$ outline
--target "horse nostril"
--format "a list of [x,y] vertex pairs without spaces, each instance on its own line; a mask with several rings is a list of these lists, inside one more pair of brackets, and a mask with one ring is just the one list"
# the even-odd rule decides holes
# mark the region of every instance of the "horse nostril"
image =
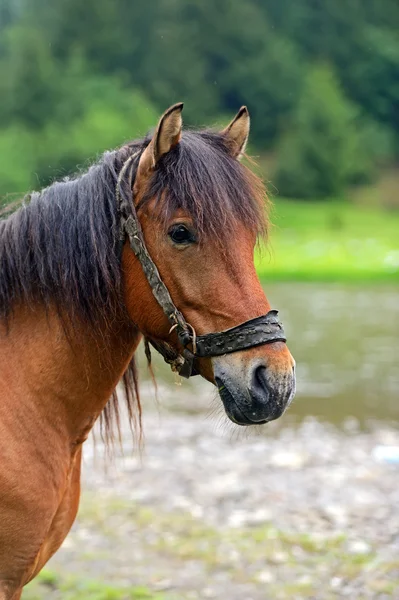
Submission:
[[267,381],[267,368],[263,365],[259,365],[254,369],[252,379],[252,390],[258,394],[256,395],[269,396],[269,389]]

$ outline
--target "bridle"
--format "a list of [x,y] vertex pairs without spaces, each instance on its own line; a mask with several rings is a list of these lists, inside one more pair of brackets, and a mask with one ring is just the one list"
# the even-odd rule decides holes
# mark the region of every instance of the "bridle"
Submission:
[[[283,328],[277,317],[278,312],[274,309],[262,316],[244,322],[232,328],[219,332],[197,335],[194,329],[185,319],[173,302],[168,290],[161,278],[159,272],[146,247],[141,227],[134,204],[133,186],[137,170],[138,158],[141,153],[137,151],[124,162],[118,177],[116,187],[116,200],[119,219],[118,253],[121,258],[123,246],[127,236],[131,248],[138,259],[154,296],[167,318],[171,326],[169,333],[175,332],[182,349],[179,353],[172,345],[163,341],[145,338],[145,347],[147,358],[151,361],[150,344],[160,353],[173,370],[183,377],[188,378],[199,373],[196,363],[197,358],[218,356],[278,341],[287,342]],[[123,186],[128,186],[128,193],[123,194]]]

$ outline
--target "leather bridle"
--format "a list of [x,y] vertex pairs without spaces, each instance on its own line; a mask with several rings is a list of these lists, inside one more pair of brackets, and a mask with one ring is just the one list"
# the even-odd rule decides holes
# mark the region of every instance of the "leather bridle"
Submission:
[[[223,355],[265,344],[276,342],[287,342],[283,328],[277,317],[278,312],[274,309],[262,316],[244,322],[230,329],[219,332],[214,332],[203,335],[197,335],[194,329],[185,319],[183,315],[174,304],[167,288],[160,276],[159,272],[146,247],[141,227],[134,204],[133,191],[133,185],[137,169],[138,159],[140,152],[136,152],[125,161],[118,176],[116,187],[116,198],[119,221],[118,251],[121,257],[123,245],[127,236],[131,248],[138,259],[154,296],[167,318],[171,326],[170,333],[175,332],[182,348],[181,352],[176,351],[174,347],[166,342],[145,337],[146,358],[151,359],[150,344],[160,353],[173,370],[183,377],[188,378],[199,373],[196,363],[196,359]],[[128,186],[129,193],[124,194],[122,186]]]

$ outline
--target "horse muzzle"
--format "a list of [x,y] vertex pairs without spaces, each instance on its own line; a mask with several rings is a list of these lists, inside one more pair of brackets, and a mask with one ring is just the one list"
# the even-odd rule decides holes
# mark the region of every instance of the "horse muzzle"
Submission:
[[213,360],[214,378],[227,416],[235,423],[242,426],[266,423],[279,418],[290,404],[295,394],[296,384],[294,364],[290,364],[284,369],[274,370],[263,361],[255,360],[247,366],[243,362],[236,364],[227,357],[223,357]]

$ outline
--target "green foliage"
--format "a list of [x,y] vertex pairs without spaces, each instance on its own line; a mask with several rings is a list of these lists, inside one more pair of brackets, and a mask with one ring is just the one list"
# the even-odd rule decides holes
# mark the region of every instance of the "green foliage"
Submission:
[[[50,3],[46,0],[0,0],[0,194],[18,192],[67,172],[97,152],[153,127],[160,112],[175,101],[186,101],[185,120],[189,125],[222,122],[221,115],[230,115],[245,103],[252,113],[252,143],[256,149],[279,150],[279,184],[291,195],[324,197],[350,184],[375,177],[380,168],[394,164],[399,152],[399,10],[398,0],[348,0],[344,8],[334,0],[249,0],[241,3],[234,0],[152,0],[148,2],[128,2],[124,0],[62,0]],[[319,118],[327,131],[326,138],[316,124]],[[331,158],[335,151],[342,153],[342,157]],[[305,147],[311,156],[302,154]]]
[[[43,140],[42,153],[38,156],[37,169],[40,181],[48,182],[56,174],[73,171],[77,165],[81,165],[100,151],[111,148],[140,135],[144,135],[156,121],[158,116],[156,112],[140,91],[124,87],[116,78],[95,76],[84,79],[73,76],[73,86],[68,85],[71,80],[67,76],[63,100],[56,119],[42,129]],[[79,95],[79,104],[73,104],[71,96]],[[51,163],[47,160],[51,155]],[[68,98],[71,102],[68,107]]]
[[19,195],[30,188],[32,182],[36,159],[36,149],[35,136],[23,126],[18,124],[13,124],[0,131],[0,194],[6,196],[11,201],[15,199],[15,193]]
[[57,85],[57,66],[52,58],[49,46],[41,36],[40,31],[21,25],[17,25],[6,30],[4,34],[5,51],[0,64],[0,92],[2,99],[2,107],[0,113],[0,124],[6,123],[11,120],[23,123],[30,127],[39,128],[52,116],[52,110],[61,92]]
[[370,154],[361,142],[368,136],[360,134],[361,128],[358,110],[343,94],[336,78],[329,67],[324,65],[315,67],[308,72],[298,104],[292,118],[281,140],[278,150],[277,186],[282,196],[306,198],[317,198],[338,195],[351,183],[357,183],[367,178],[371,171]]
[[[52,59],[48,62],[53,73],[48,85],[39,81],[37,90],[33,89],[36,82],[32,82],[28,97],[20,101],[21,110],[9,115],[9,125],[4,121],[0,136],[0,194],[11,192],[21,194],[31,188],[42,187],[53,179],[74,171],[99,152],[116,146],[139,135],[144,135],[157,120],[157,112],[141,92],[127,87],[118,77],[88,74],[88,65],[76,54],[63,68]],[[48,103],[49,118],[41,117],[36,109],[31,113],[23,108],[23,102],[28,106],[33,103],[39,88]],[[22,95],[15,89],[10,96],[17,98]],[[13,79],[9,83],[13,90]],[[30,115],[36,115],[37,119],[32,119]]]
[[146,587],[140,586],[128,587],[124,587],[109,585],[99,582],[86,579],[80,579],[72,577],[63,577],[56,573],[45,568],[35,580],[26,587],[23,593],[23,600],[40,600],[54,594],[57,598],[61,597],[65,600],[80,600],[84,598],[86,600],[167,600],[166,596],[151,591]]
[[355,49],[356,55],[356,61],[349,61],[346,67],[342,72],[342,81],[349,95],[373,118],[392,127],[398,138],[399,128],[399,37],[398,33],[399,25],[399,20],[395,29],[391,26],[377,27],[373,24],[363,28],[359,37],[358,43]]

